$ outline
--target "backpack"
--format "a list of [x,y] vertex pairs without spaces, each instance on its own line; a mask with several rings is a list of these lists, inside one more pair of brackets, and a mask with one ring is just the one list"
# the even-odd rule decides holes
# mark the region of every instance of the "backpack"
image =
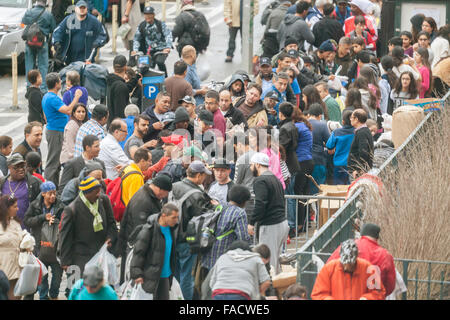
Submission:
[[276,1],[271,2],[264,10],[261,17],[261,25],[266,25],[268,19],[272,11],[280,5],[280,2],[276,0]]
[[203,14],[195,11],[184,11],[192,17],[192,21],[193,25],[190,28],[190,33],[195,46],[201,50],[205,50],[208,47],[210,39],[210,28],[208,22]]
[[129,175],[134,174],[142,174],[135,170],[129,172],[123,175],[124,168],[120,173],[118,177],[110,182],[107,187],[106,194],[109,198],[112,206],[115,219],[118,223],[121,221],[125,210],[125,206],[124,202],[122,198],[122,183]]
[[214,211],[210,210],[198,216],[193,217],[189,222],[187,227],[186,234],[186,240],[190,247],[192,253],[207,253],[212,247],[215,242],[222,239],[230,234],[234,232],[234,230],[230,230],[224,234],[220,236],[216,237],[215,234],[216,229],[218,220],[220,216],[223,211],[223,207],[219,205]]
[[31,49],[41,49],[44,45],[46,38],[46,37],[39,27],[38,21],[39,19],[45,11],[46,10],[44,7],[43,9],[39,15],[35,18],[31,25],[28,25],[25,29],[22,34],[22,38]]

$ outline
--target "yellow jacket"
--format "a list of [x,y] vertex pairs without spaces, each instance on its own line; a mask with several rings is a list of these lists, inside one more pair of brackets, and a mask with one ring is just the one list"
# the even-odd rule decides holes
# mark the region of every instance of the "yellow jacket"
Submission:
[[132,163],[123,169],[123,176],[132,171],[138,171],[140,174],[131,174],[122,181],[122,199],[126,207],[132,197],[144,184],[144,177],[139,167],[134,163]]
[[[242,0],[224,0],[224,19],[225,23],[233,22],[232,23],[232,27],[240,27],[241,24],[240,19],[240,1]],[[258,0],[254,0],[254,15],[255,17],[258,13],[259,8],[259,4]]]

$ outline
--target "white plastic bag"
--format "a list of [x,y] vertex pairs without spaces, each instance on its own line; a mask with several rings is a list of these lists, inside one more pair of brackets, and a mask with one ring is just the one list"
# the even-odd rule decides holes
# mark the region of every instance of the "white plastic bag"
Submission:
[[103,270],[104,274],[104,278],[107,283],[115,287],[119,282],[119,278],[116,258],[107,250],[107,244],[105,243],[101,248],[97,254],[96,254],[86,263],[85,268],[91,265],[97,265]]
[[200,81],[204,81],[209,78],[211,72],[211,68],[209,63],[208,58],[210,58],[214,59],[208,51],[205,52],[200,54],[199,54],[196,61],[196,65],[197,73],[200,79]]
[[144,291],[141,284],[138,284],[133,287],[133,288],[130,295],[130,299],[128,300],[153,300],[153,294],[150,294]]
[[174,276],[173,278],[172,285],[170,290],[169,293],[169,300],[184,300],[184,299],[181,288],[178,282]]
[[120,300],[130,300],[132,292],[133,292],[133,281],[131,280],[129,281],[125,281],[121,286],[118,293]]
[[31,253],[29,256],[28,262],[23,268],[20,275],[18,280],[14,288],[14,296],[23,296],[33,294],[36,292],[38,284],[40,272],[41,270],[41,266],[37,260]]

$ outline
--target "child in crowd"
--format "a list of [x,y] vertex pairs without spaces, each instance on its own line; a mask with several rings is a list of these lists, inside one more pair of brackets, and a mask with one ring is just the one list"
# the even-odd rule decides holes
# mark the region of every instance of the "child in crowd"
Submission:
[[390,95],[391,98],[394,102],[394,112],[399,106],[403,105],[405,100],[414,99],[419,99],[419,94],[413,74],[408,71],[402,73],[397,81],[395,86]]
[[42,182],[46,182],[43,176],[37,172],[41,165],[41,156],[36,152],[29,152],[26,156],[26,169],[28,173],[36,177],[42,181]]
[[412,58],[414,50],[412,45],[413,43],[413,37],[411,32],[407,31],[402,31],[400,34],[400,35],[402,39],[402,46],[404,50],[404,54],[407,55]]
[[27,78],[30,83],[30,85],[27,90],[25,97],[28,101],[28,107],[29,111],[28,116],[28,123],[35,121],[42,123],[44,125],[46,122],[44,113],[42,107],[42,102],[43,94],[40,88],[43,80],[39,70],[30,70],[27,75]]

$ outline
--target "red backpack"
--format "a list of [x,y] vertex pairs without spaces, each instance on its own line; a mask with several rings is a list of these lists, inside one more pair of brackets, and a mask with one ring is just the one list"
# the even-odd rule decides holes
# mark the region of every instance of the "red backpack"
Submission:
[[135,170],[129,172],[124,175],[123,174],[124,169],[119,173],[119,177],[109,182],[107,186],[106,193],[110,200],[112,206],[115,219],[118,222],[120,222],[123,216],[126,207],[124,202],[122,198],[122,183],[129,175],[134,174],[142,174]]

